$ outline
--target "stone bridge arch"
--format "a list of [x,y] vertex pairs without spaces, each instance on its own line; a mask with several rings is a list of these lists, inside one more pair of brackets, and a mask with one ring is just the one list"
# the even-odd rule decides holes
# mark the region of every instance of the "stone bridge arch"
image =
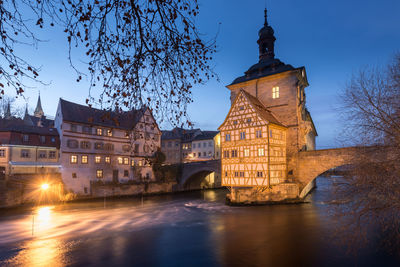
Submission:
[[214,172],[218,174],[220,178],[221,170],[221,161],[219,160],[209,160],[207,161],[184,163],[183,166],[181,176],[178,181],[181,188],[185,188],[185,187],[188,183],[193,178],[198,174],[205,174]]
[[297,179],[301,184],[300,189],[300,198],[305,197],[315,186],[315,179],[321,174],[327,171],[332,168],[338,167],[344,165],[351,164],[357,154],[361,152],[362,148],[356,147],[345,147],[347,148],[325,149],[321,150],[307,151],[299,152],[297,156],[297,165],[295,171],[295,175]]

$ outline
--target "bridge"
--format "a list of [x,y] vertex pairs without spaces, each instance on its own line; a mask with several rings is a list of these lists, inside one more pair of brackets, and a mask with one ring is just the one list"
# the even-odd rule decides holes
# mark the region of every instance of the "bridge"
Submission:
[[[373,152],[373,148],[357,147],[345,147],[343,148],[324,149],[320,150],[304,151],[297,152],[299,153],[290,160],[288,171],[293,170],[291,175],[293,182],[299,185],[299,197],[304,198],[315,186],[316,178],[323,173],[333,168],[345,165],[352,164],[355,158],[368,150]],[[201,181],[209,174],[214,172],[221,178],[221,160],[207,160],[209,161],[192,162],[183,164],[181,175],[178,178],[178,185],[180,189],[200,189]]]
[[221,169],[221,160],[206,160],[208,161],[203,161],[184,163],[182,169],[181,175],[178,178],[178,184],[181,189],[200,189],[200,184],[204,177],[214,172],[218,175],[218,176],[220,180]]
[[302,198],[306,196],[315,186],[315,181],[318,176],[330,169],[345,165],[352,164],[355,158],[363,153],[367,150],[372,150],[372,148],[360,147],[345,147],[343,148],[325,149],[321,150],[305,151],[299,152],[298,155],[294,159],[296,165],[293,171],[293,175],[300,184],[300,193],[299,197]]

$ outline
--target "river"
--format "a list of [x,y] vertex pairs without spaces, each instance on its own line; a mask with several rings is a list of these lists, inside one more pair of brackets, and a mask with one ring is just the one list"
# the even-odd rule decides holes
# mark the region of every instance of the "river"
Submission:
[[2,210],[0,217],[0,266],[189,266],[359,266],[400,266],[400,257],[391,254],[377,244],[372,244],[351,254],[337,242],[333,235],[335,223],[328,214],[331,208],[328,201],[331,190],[330,179],[320,176],[317,181],[318,186],[308,198],[308,204],[244,207],[231,207],[224,204],[226,190],[213,190],[149,197],[143,199],[129,198],[117,200],[95,201],[52,206],[40,206],[33,209]]

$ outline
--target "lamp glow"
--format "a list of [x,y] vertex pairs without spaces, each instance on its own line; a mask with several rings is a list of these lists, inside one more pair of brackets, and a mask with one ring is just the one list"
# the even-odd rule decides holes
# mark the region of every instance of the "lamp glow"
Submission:
[[42,190],[47,190],[49,187],[49,185],[45,183],[46,184],[42,184],[41,187]]

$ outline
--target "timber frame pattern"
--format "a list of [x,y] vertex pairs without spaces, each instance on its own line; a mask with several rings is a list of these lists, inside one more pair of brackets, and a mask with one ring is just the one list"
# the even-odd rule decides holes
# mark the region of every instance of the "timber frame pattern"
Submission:
[[278,184],[282,182],[286,179],[286,132],[287,128],[276,120],[273,114],[266,109],[258,100],[243,90],[240,90],[224,122],[219,128],[221,132],[221,143],[222,185],[230,187],[255,187],[262,190],[274,184]]

